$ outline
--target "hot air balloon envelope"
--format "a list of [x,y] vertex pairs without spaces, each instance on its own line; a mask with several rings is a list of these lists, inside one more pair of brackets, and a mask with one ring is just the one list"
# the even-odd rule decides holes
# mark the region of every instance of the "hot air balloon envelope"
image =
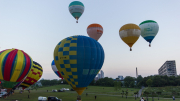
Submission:
[[0,54],[0,77],[2,84],[3,87],[9,90],[8,91],[8,92],[15,86],[20,82],[21,82],[21,80],[25,78],[29,72],[32,66],[32,60],[30,56],[21,50],[15,49],[6,49],[8,50],[1,51]]
[[158,22],[156,22],[152,20],[145,20],[147,21],[142,21],[144,22],[140,23],[139,27],[141,28],[141,35],[147,42],[151,43],[154,38],[157,34],[159,29],[159,27],[157,23]]
[[122,40],[131,48],[133,45],[138,39],[141,33],[139,26],[138,26],[134,24],[127,24],[123,26],[122,26],[119,31],[119,34]]
[[72,2],[71,2],[69,6],[69,10],[73,17],[77,20],[78,20],[83,13],[84,11],[84,7],[83,3],[82,3],[78,1],[74,1]]
[[96,40],[98,40],[101,36],[103,33],[103,27],[99,24],[92,24],[87,27],[87,32],[90,37]]
[[87,87],[97,74],[101,68],[103,64],[104,60],[104,51],[100,43],[93,39],[89,37],[83,36],[73,36],[66,38],[59,42],[54,51],[54,60],[58,70],[64,78],[79,95],[81,95],[86,87]]
[[55,64],[54,60],[53,60],[51,65],[54,72],[59,78],[63,79],[63,78],[59,72]]

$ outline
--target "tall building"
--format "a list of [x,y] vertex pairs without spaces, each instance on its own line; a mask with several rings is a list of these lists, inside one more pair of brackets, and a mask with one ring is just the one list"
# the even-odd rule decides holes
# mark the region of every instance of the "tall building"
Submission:
[[102,78],[101,77],[101,74],[98,74],[98,79]]
[[167,61],[160,67],[158,71],[159,75],[163,75],[172,76],[177,76],[176,65],[175,60],[171,60],[173,61]]
[[101,78],[104,78],[104,73],[101,69]]
[[124,79],[123,76],[120,75],[118,76],[119,80],[123,80]]
[[138,71],[136,66],[136,79],[138,76]]

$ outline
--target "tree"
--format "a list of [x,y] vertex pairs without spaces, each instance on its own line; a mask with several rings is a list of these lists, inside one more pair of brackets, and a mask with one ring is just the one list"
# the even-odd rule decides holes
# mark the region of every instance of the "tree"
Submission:
[[130,84],[130,87],[133,88],[134,88],[134,85],[135,87],[133,80]]
[[115,91],[117,91],[121,89],[121,82],[119,81],[115,81],[114,83],[114,87]]
[[124,91],[123,89],[121,94],[122,96],[123,99]]
[[138,93],[138,91],[136,91],[135,93],[134,91],[135,99],[136,101],[136,97]]
[[126,76],[124,80],[124,83],[126,87],[130,87],[130,83],[135,81],[133,77],[127,76]]
[[144,95],[146,96],[147,101],[148,101],[148,95],[151,93],[147,91],[144,91]]
[[137,77],[137,84],[143,80],[143,77],[141,75]]
[[155,92],[158,94],[158,101],[159,99],[159,94],[160,96],[162,92],[160,91]]
[[125,92],[126,98],[127,100],[128,91]]
[[152,80],[150,79],[149,78],[146,82],[146,84],[150,87],[152,84]]

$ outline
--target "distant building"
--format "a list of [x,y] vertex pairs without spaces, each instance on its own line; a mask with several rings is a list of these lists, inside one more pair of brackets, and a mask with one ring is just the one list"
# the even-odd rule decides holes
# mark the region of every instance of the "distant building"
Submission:
[[118,76],[119,80],[124,80],[123,76],[120,75]]
[[171,60],[173,61],[167,61],[160,67],[158,71],[159,75],[163,75],[172,76],[177,76],[176,65],[175,60]]
[[102,78],[101,77],[101,74],[98,74],[98,79]]
[[100,73],[102,79],[103,77],[104,79],[104,73],[101,69],[101,75]]

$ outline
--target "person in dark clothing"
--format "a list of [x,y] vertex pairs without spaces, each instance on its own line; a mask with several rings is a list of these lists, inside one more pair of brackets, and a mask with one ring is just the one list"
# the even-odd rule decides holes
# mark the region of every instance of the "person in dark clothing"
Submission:
[[48,90],[47,91],[48,93]]
[[86,93],[86,97],[88,94],[89,93]]
[[97,98],[96,94],[95,96],[95,100]]

